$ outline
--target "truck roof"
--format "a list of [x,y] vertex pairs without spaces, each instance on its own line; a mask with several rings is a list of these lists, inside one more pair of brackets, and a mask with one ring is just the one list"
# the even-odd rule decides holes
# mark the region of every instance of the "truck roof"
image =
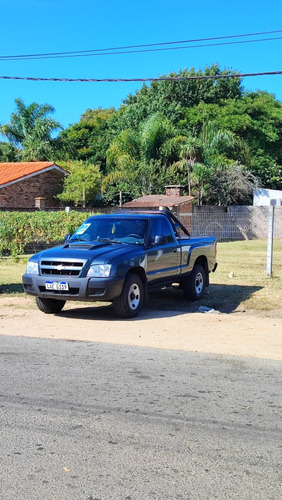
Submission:
[[112,214],[101,214],[89,217],[89,218],[96,217],[102,217],[111,218],[117,216],[117,217],[128,218],[128,217],[133,218],[154,218],[156,215],[165,217],[170,220],[175,232],[177,232],[177,228],[179,228],[190,238],[190,233],[170,210],[166,209],[161,209],[159,210],[123,210],[111,213]]

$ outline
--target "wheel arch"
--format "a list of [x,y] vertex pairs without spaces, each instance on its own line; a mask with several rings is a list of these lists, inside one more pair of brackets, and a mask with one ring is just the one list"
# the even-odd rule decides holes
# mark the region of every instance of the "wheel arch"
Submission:
[[144,269],[140,266],[137,266],[130,268],[126,274],[127,277],[130,274],[134,274],[138,275],[141,280],[144,287],[144,302],[146,303],[148,300],[148,292],[147,277]]
[[129,274],[135,274],[139,276],[141,280],[144,285],[146,284],[147,280],[146,274],[143,268],[139,266],[135,266],[135,267],[130,268],[126,274],[126,276]]
[[209,286],[209,273],[208,262],[206,256],[202,255],[202,256],[197,257],[196,262],[195,260],[194,266],[197,265],[197,264],[202,266],[205,272],[205,285],[206,287]]

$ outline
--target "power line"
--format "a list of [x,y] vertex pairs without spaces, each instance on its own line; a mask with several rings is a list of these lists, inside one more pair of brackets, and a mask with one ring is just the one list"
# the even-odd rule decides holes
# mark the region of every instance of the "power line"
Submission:
[[196,80],[201,80],[231,78],[256,77],[257,76],[273,76],[282,75],[282,71],[272,71],[270,72],[248,73],[237,73],[214,75],[200,75],[180,77],[164,77],[154,78],[156,77],[148,78],[118,78],[120,79],[106,78],[101,79],[93,78],[55,78],[33,77],[4,76],[0,76],[0,79],[9,80],[41,81],[54,82],[74,82],[93,83],[106,82],[110,83],[125,82],[141,82],[164,81],[173,81]]
[[[9,55],[0,56],[0,60],[7,61],[12,61],[38,59],[60,58],[81,57],[124,54],[133,53],[140,53],[160,51],[175,50],[195,48],[224,45],[228,45],[269,41],[281,39],[282,37],[275,37],[250,40],[245,40],[204,44],[188,46],[174,47],[166,47],[169,45],[178,45],[186,43],[207,42],[218,40],[223,40],[271,34],[282,33],[282,30],[276,30],[274,31],[269,31],[253,33],[204,38],[192,39],[180,41],[161,42],[157,43],[124,46],[77,51],[59,52],[35,54]],[[144,47],[153,47],[148,49]]]

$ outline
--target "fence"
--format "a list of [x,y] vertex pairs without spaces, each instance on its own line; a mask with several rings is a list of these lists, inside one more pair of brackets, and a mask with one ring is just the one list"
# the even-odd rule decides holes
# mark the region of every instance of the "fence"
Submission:
[[[215,236],[218,241],[231,241],[260,239],[267,239],[268,233],[268,222],[269,210],[273,207],[261,206],[231,206],[227,207],[207,206],[199,206],[193,205],[193,213],[185,213],[184,218],[176,211],[175,213],[186,227],[188,227],[193,236]],[[273,235],[274,239],[282,239],[282,206],[276,206],[274,209],[274,230]],[[110,213],[116,211],[120,207],[95,207],[91,209],[91,213]],[[38,210],[34,208],[29,210],[15,208],[16,211],[28,211],[33,212]],[[74,210],[86,212],[88,209],[74,209]],[[189,216],[189,224],[187,224],[187,217]],[[0,208],[0,212],[7,211]],[[12,211],[12,209],[7,210]]]
[[[266,239],[268,234],[268,220],[269,210],[273,207],[243,206],[217,207],[203,206],[194,206],[192,217],[192,232],[193,236],[215,236],[218,241],[232,241],[258,239]],[[282,207],[274,207],[274,239],[282,238]]]

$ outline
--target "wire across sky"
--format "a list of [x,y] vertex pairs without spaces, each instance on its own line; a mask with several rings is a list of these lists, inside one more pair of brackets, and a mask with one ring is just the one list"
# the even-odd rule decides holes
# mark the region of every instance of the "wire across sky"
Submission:
[[[93,49],[85,50],[61,52],[55,52],[34,54],[0,55],[0,61],[38,60],[45,59],[71,58],[76,57],[89,57],[111,55],[117,55],[133,53],[141,53],[161,51],[177,50],[216,46],[263,42],[277,40],[281,40],[282,36],[275,36],[267,38],[259,38],[240,40],[234,40],[239,38],[258,37],[258,36],[282,33],[282,30],[277,30],[273,31],[268,31],[252,33],[213,37],[206,38],[190,39],[179,41],[173,41],[135,45]],[[208,42],[195,45],[182,45],[185,44],[194,44],[200,42]],[[232,40],[230,41],[222,41],[224,40]]]
[[94,83],[105,82],[109,83],[128,82],[142,82],[165,81],[173,81],[196,80],[201,80],[231,78],[256,77],[261,76],[273,76],[282,75],[282,71],[268,71],[270,72],[248,73],[233,73],[214,75],[199,75],[180,77],[175,76],[163,77],[155,78],[157,77],[147,78],[104,78],[100,79],[94,78],[56,78],[34,77],[3,76],[0,76],[0,79],[9,80],[41,81],[54,82],[71,82]]

